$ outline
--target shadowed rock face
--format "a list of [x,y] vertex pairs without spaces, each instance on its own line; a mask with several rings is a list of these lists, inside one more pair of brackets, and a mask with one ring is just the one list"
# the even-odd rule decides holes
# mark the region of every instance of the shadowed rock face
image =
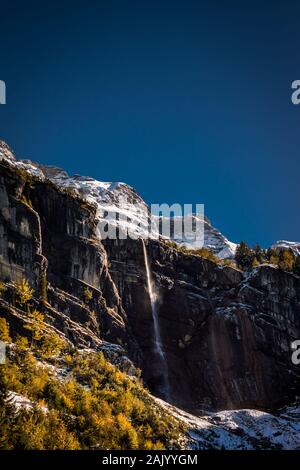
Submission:
[[[43,274],[51,285],[48,289],[48,297],[57,314],[47,311],[52,323],[65,332],[68,337],[73,338],[72,328],[59,318],[59,313],[81,325],[85,330],[85,345],[95,345],[95,333],[104,339],[126,344],[127,336],[124,319],[125,315],[120,302],[119,296],[107,268],[107,257],[104,249],[95,236],[96,228],[95,215],[92,209],[87,207],[79,200],[59,191],[50,183],[37,180],[2,163],[0,167],[0,278],[5,281],[18,280],[25,277],[35,289],[36,295],[39,295]],[[87,306],[84,300],[84,290],[87,286],[94,296]]]
[[[292,365],[290,343],[300,335],[300,278],[268,266],[260,266],[246,280],[240,272],[229,267],[222,267],[196,256],[187,256],[158,242],[150,242],[148,248],[152,262],[153,276],[160,296],[159,317],[164,348],[168,363],[171,394],[174,402],[195,412],[208,407],[223,409],[242,407],[257,407],[265,409],[273,409],[294,397],[299,387],[299,368]],[[144,378],[154,390],[160,379],[153,353],[153,339],[150,306],[147,294],[141,243],[129,240],[104,243],[111,261],[111,272],[120,293],[129,324],[143,354],[142,367]]]
[[[172,402],[194,411],[209,407],[218,408],[256,407],[271,409],[288,402],[299,392],[300,369],[292,364],[290,342],[300,337],[300,278],[268,266],[257,267],[247,279],[241,272],[229,267],[222,267],[200,257],[183,254],[157,241],[150,241],[147,246],[154,282],[159,295],[158,315],[164,352],[166,356]],[[72,194],[60,190],[47,180],[28,175],[4,162],[0,162],[0,279],[7,282],[26,277],[35,289],[36,304],[44,312],[49,323],[77,345],[97,348],[103,340],[122,345],[130,357],[142,370],[143,378],[154,392],[159,391],[162,380],[153,342],[153,323],[147,285],[142,245],[140,240],[108,240],[101,242],[97,237],[95,209]],[[9,319],[15,334],[22,330],[24,315],[13,303],[12,289],[8,289],[6,296],[0,300],[1,315]],[[41,305],[38,300],[42,279],[46,275],[48,284],[48,304]],[[87,286],[92,291],[92,300],[84,301],[84,290]]]

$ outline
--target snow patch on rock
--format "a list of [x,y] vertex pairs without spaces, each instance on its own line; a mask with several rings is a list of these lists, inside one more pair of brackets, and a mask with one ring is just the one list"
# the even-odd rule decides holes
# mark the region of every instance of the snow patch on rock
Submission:
[[264,450],[272,449],[295,450],[300,448],[300,406],[295,406],[287,407],[277,416],[262,411],[250,409],[230,410],[211,413],[198,417],[184,411],[161,400],[156,398],[156,400],[176,418],[183,422],[188,427],[188,435],[186,445],[188,449],[207,450],[205,449],[244,450],[253,450],[257,449]]
[[290,249],[296,256],[300,256],[300,242],[295,242],[283,240],[279,240],[281,241],[278,241],[274,244],[272,246],[273,249]]
[[31,411],[35,408],[37,408],[43,412],[48,413],[49,411],[47,407],[38,405],[34,402],[23,395],[20,394],[12,391],[9,391],[6,399],[6,403],[13,407],[17,413],[23,410],[27,411]]

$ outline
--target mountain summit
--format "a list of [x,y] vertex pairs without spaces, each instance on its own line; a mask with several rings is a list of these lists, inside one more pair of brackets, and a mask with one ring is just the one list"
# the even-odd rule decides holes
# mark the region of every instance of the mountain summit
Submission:
[[[122,222],[116,222],[113,218],[109,218],[109,223],[117,225],[122,229],[126,230],[128,234],[137,237],[148,237],[148,228],[150,209],[148,205],[132,187],[122,182],[101,182],[91,177],[78,175],[69,176],[65,170],[57,167],[44,165],[27,160],[17,160],[8,146],[2,141],[0,141],[0,158],[7,159],[12,165],[25,170],[30,174],[43,179],[50,179],[57,187],[73,191],[88,202],[97,208],[98,219],[100,219],[108,212],[112,214],[119,214],[122,218]],[[181,239],[174,237],[171,230],[169,239],[175,241],[180,245],[183,245],[190,249],[196,249],[200,247],[208,248],[217,256],[222,259],[227,258],[232,258],[235,252],[236,244],[230,241],[217,229],[212,226],[208,218],[203,216],[202,220],[204,231],[204,244],[199,245],[199,241],[193,239],[193,232],[187,232],[185,238]],[[193,225],[198,217],[191,214],[184,217],[186,224]],[[156,239],[159,235],[159,217],[154,216],[157,227],[152,233]],[[180,219],[181,224],[183,217],[175,216],[169,222],[171,227]],[[161,217],[160,219],[166,221],[167,217]]]

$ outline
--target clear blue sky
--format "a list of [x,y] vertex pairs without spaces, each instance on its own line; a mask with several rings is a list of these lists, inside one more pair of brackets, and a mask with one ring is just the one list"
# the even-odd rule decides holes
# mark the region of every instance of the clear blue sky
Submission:
[[204,203],[207,216],[233,241],[244,239],[250,243],[270,244],[279,239],[300,240],[299,204],[300,198],[299,176],[300,108],[291,104],[291,81],[300,78],[300,3],[292,1],[271,2],[162,0],[116,1],[16,1],[1,2],[0,59],[0,78],[7,84],[7,105],[0,107],[0,137],[8,142],[20,158],[27,158],[64,167],[70,173],[88,174],[101,180],[126,182],[135,187],[148,203]]

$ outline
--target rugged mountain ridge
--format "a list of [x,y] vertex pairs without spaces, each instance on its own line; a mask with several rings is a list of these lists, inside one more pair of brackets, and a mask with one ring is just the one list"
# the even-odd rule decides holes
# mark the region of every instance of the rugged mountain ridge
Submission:
[[300,242],[293,242],[285,240],[281,240],[279,241],[278,241],[274,244],[272,246],[273,249],[278,250],[287,249],[292,251],[296,256],[300,256]]
[[[72,191],[69,185],[56,184],[55,179],[70,179],[58,169],[46,170],[29,162],[17,162],[8,147],[2,144],[1,153],[5,158],[0,163],[0,277],[8,286],[7,294],[0,299],[1,315],[9,320],[16,335],[26,320],[26,314],[16,307],[12,308],[13,291],[9,283],[25,277],[35,289],[35,302],[39,303],[39,297],[43,278],[47,279],[47,303],[39,306],[45,314],[48,323],[76,345],[112,350],[115,343],[120,349],[119,357],[127,354],[133,363],[142,370],[143,378],[153,392],[157,394],[162,378],[153,350],[153,326],[141,240],[99,240],[97,205],[80,191]],[[154,280],[159,297],[158,313],[164,352],[168,368],[171,401],[198,414],[204,410],[249,407],[273,410],[292,401],[299,391],[299,367],[291,362],[290,342],[300,337],[300,278],[268,265],[262,265],[247,275],[236,269],[220,265],[195,255],[183,253],[159,240],[150,240],[146,244]],[[109,199],[116,187],[109,186],[101,188]],[[87,287],[93,295],[87,303],[84,299],[84,291]],[[88,179],[77,176],[73,181],[86,183]],[[98,198],[99,187],[94,190]]]
[[[197,215],[188,214],[170,217],[152,215],[152,226],[149,234],[149,224],[150,210],[146,203],[132,187],[122,182],[106,182],[98,181],[91,177],[77,175],[69,176],[65,170],[57,167],[44,165],[27,160],[16,160],[12,152],[6,144],[0,142],[0,157],[7,159],[14,166],[24,170],[43,181],[47,178],[58,187],[74,193],[96,208],[97,218],[100,226],[102,219],[109,220],[110,225],[116,226],[134,238],[140,237],[158,239],[161,233],[160,224],[170,224],[171,230],[168,238],[191,249],[204,246],[214,252],[219,258],[229,258],[233,256],[236,248],[236,244],[228,240],[220,231],[213,227],[208,218],[201,214]],[[185,224],[185,231],[184,236],[179,238],[173,230],[176,223]],[[197,239],[194,235],[196,221],[202,224],[204,236]],[[116,212],[123,219],[115,221]],[[194,227],[187,231],[188,226]]]

